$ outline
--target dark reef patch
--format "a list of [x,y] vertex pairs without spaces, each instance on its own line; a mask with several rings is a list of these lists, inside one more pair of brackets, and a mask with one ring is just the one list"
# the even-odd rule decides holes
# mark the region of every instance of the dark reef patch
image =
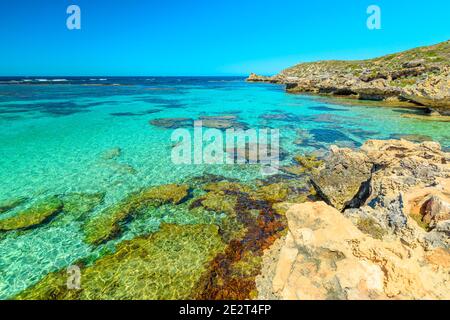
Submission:
[[402,139],[417,143],[421,143],[427,141],[433,141],[433,138],[427,135],[419,134],[393,134],[388,138],[397,140]]
[[150,124],[154,126],[163,128],[168,129],[187,128],[191,128],[194,124],[194,120],[191,118],[157,118],[159,119],[154,119],[149,121]]
[[182,102],[181,100],[174,99],[154,98],[146,98],[144,99],[140,99],[136,101],[141,102],[143,102],[155,105],[159,108],[174,109],[182,109],[187,107],[187,104]]
[[329,111],[342,112],[346,112],[349,110],[340,108],[334,108],[326,106],[312,106],[314,107],[309,107],[307,108],[311,110],[322,111]]
[[259,118],[263,120],[272,121],[292,122],[296,122],[297,123],[302,121],[305,119],[301,116],[290,113],[282,112],[280,113],[268,113],[260,115]]
[[139,112],[124,112],[110,113],[110,115],[120,117],[126,117],[141,116],[145,116],[145,115],[157,113],[163,111],[160,109],[151,109],[147,110]]
[[353,141],[351,138],[341,132],[337,130],[329,129],[313,129],[309,131],[313,136],[316,141],[328,143],[332,143],[338,141]]
[[351,128],[346,130],[348,131],[348,132],[354,135],[363,140],[367,140],[374,137],[375,136],[380,134],[380,132],[376,131],[367,130],[359,128]]

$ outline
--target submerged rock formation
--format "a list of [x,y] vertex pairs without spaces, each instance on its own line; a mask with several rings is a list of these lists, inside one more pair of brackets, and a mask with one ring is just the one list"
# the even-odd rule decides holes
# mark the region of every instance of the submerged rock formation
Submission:
[[50,196],[40,201],[29,208],[22,211],[11,217],[0,220],[0,232],[4,232],[8,231],[28,229],[38,225],[62,212],[63,207],[63,203],[58,197],[54,196]]
[[188,299],[194,296],[196,287],[203,273],[207,270],[208,264],[218,253],[223,251],[225,246],[218,233],[218,227],[213,225],[202,225],[180,226],[171,224],[162,226],[160,232],[144,237],[138,238],[122,243],[114,254],[106,256],[98,260],[94,264],[85,267],[80,264],[82,272],[82,284],[80,290],[72,290],[67,287],[67,270],[48,274],[41,282],[18,295],[15,299],[36,300],[47,300],[51,299],[66,300],[76,299],[89,300],[95,299],[116,300],[124,300],[135,299],[139,300],[154,299]]
[[188,196],[189,186],[185,185],[178,185],[172,184],[153,187],[148,188],[129,196],[120,203],[115,206],[107,208],[103,211],[86,222],[84,226],[86,242],[90,244],[100,244],[121,233],[121,223],[130,217],[138,215],[144,209],[151,206],[156,207],[167,203],[178,204]]
[[403,140],[391,140],[385,141],[369,140],[358,150],[334,147],[318,172],[313,172],[311,179],[319,195],[328,202],[312,202],[288,206],[286,215],[289,229],[287,236],[267,251],[263,260],[263,271],[257,282],[259,298],[301,299],[450,299],[450,154],[442,151],[438,143],[430,142],[417,144]]
[[303,63],[287,69],[272,77],[263,77],[252,73],[248,79],[249,82],[265,82],[285,84],[288,92],[321,94],[350,97],[362,100],[370,100],[392,102],[410,102],[415,105],[428,107],[441,114],[446,115],[450,114],[450,40],[436,45],[417,48],[411,50],[374,59],[358,61],[323,61],[312,63]]

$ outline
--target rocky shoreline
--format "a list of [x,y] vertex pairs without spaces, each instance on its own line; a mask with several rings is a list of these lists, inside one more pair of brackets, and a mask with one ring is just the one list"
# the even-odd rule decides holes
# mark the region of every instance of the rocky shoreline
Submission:
[[286,90],[291,93],[304,93],[326,95],[382,102],[389,104],[409,104],[416,107],[423,108],[428,112],[435,115],[450,115],[450,40],[436,45],[412,49],[404,52],[389,55],[374,59],[358,61],[322,61],[311,63],[303,63],[287,69],[272,77],[268,77],[251,74],[247,80],[249,82],[264,82],[282,84],[286,85]]
[[[342,148],[331,146],[329,152],[320,156],[297,154],[289,165],[282,167],[280,174],[246,182],[210,174],[192,177],[180,184],[150,185],[127,195],[118,203],[104,206],[105,193],[71,193],[50,195],[38,200],[16,198],[0,203],[0,237],[15,239],[30,234],[35,230],[50,230],[75,225],[82,233],[82,241],[93,249],[89,254],[73,262],[80,270],[83,279],[80,291],[67,288],[67,269],[60,267],[36,279],[7,299],[193,299],[206,300],[295,299],[450,299],[450,154],[443,151],[438,143],[428,141],[418,144],[404,140],[369,140],[359,149]],[[110,163],[122,155],[119,147],[99,153],[99,161]],[[247,150],[235,150],[245,157]]]
[[321,201],[293,204],[285,203],[288,232],[284,238],[278,240],[264,255],[261,275],[256,280],[260,299],[450,299],[450,153],[443,152],[438,143],[428,142],[417,144],[403,140],[369,140],[358,150],[332,147],[322,166],[311,174],[311,180],[317,192],[325,202]]

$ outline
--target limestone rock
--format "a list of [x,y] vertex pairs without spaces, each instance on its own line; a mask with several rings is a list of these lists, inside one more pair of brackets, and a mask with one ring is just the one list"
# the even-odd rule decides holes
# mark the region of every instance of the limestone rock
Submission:
[[[289,231],[282,246],[267,251],[263,261],[276,266],[273,271],[257,281],[260,298],[301,299],[450,299],[449,252],[438,248],[437,251],[425,252],[422,247],[410,248],[397,240],[388,242],[378,240],[366,235],[356,228],[352,222],[335,209],[322,202],[306,203],[292,206],[287,213]],[[269,270],[266,265],[262,270]]]
[[273,81],[273,78],[271,77],[261,76],[254,73],[251,73],[249,77],[245,80],[248,82],[269,82]]
[[361,152],[354,152],[348,148],[340,149],[336,147],[332,147],[330,156],[325,161],[325,165],[321,171],[313,175],[311,180],[317,191],[327,202],[341,211],[348,207],[356,207],[359,203],[358,199],[362,197],[362,193],[366,192],[365,185],[369,180],[371,176],[372,166],[367,156]]

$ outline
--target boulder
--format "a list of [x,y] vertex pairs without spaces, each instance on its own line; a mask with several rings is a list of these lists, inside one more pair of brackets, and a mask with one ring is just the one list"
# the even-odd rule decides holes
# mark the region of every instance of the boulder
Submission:
[[334,146],[330,150],[330,154],[325,160],[325,164],[319,172],[313,174],[311,180],[319,195],[328,203],[341,211],[345,209],[359,206],[367,191],[367,187],[372,174],[372,164],[364,153],[360,152],[355,152],[350,149],[344,148],[340,149]]

